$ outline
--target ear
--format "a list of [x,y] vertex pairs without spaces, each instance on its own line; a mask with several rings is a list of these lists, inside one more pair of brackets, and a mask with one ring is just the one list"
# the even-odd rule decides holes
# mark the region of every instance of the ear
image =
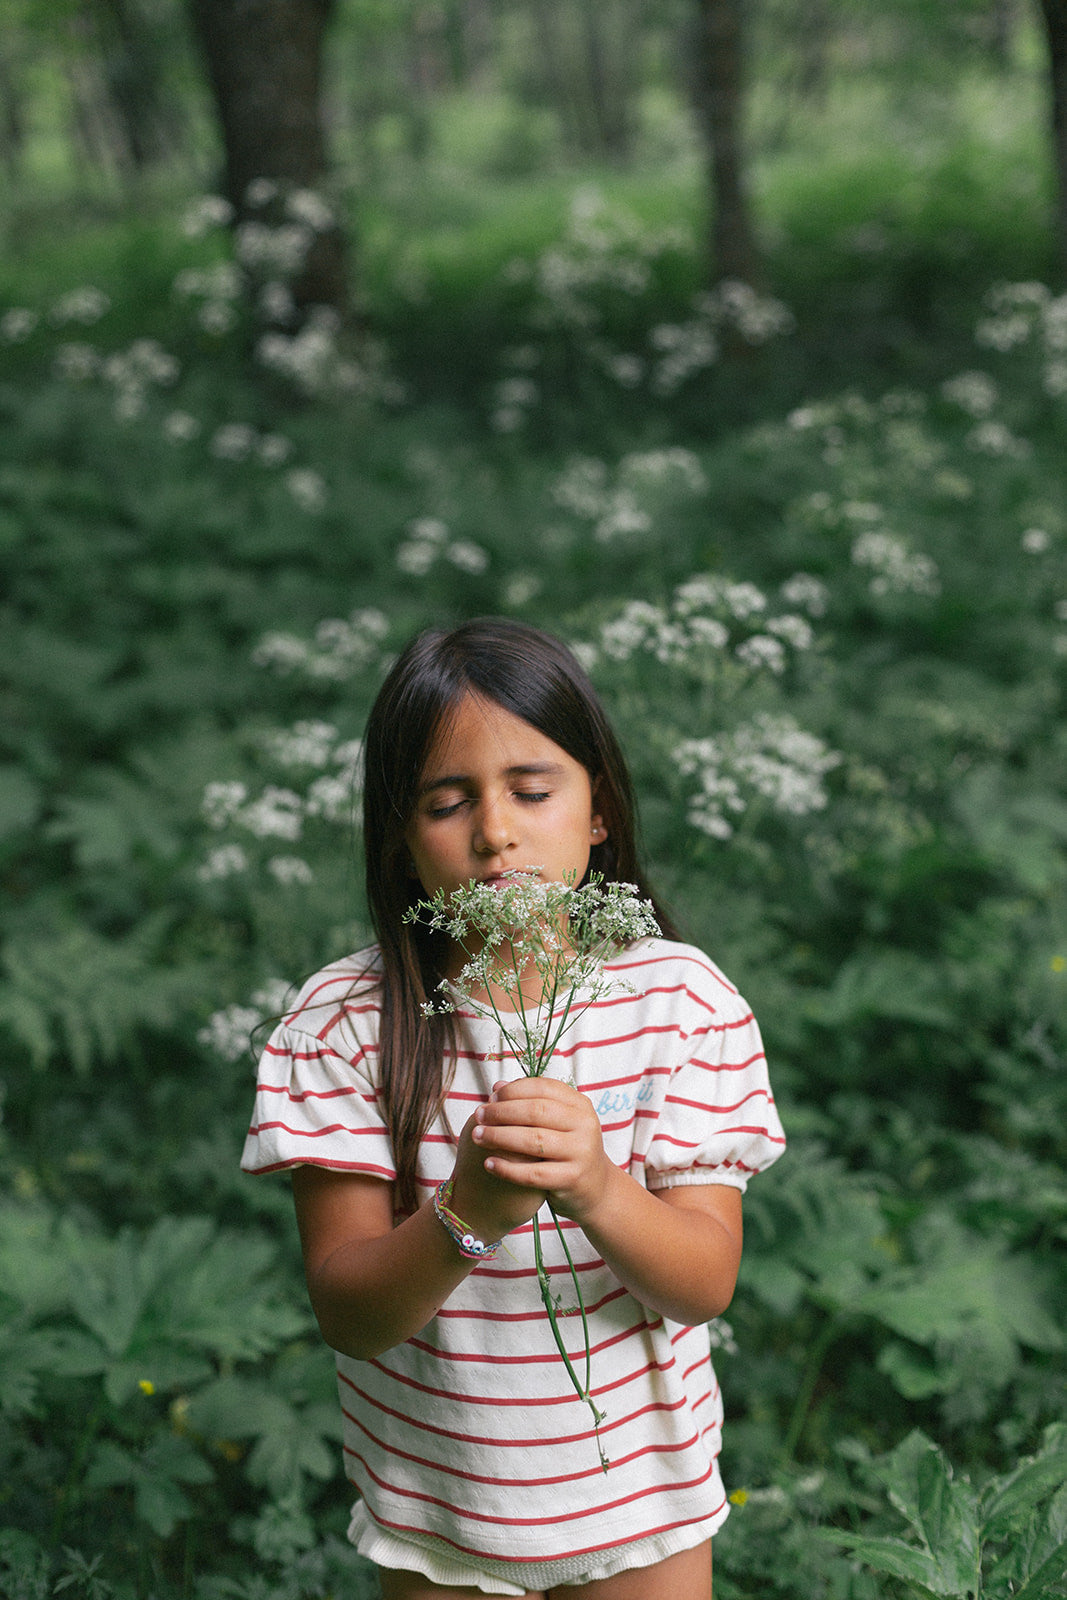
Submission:
[[596,812],[591,818],[591,840],[594,845],[602,843],[608,838],[608,831],[600,814]]

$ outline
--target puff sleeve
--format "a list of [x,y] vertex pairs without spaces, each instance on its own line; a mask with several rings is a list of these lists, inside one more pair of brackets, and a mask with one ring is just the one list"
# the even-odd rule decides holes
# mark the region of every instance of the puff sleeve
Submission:
[[[396,1177],[390,1140],[382,1118],[376,1082],[378,1006],[348,992],[335,999],[337,979],[328,977],[315,988],[315,999],[303,1003],[275,1029],[262,1054],[258,1068],[254,1109],[241,1160],[242,1170],[266,1174],[305,1163],[392,1180]],[[350,972],[346,974],[349,992],[352,988]]]
[[646,1184],[651,1191],[683,1185],[724,1184],[744,1191],[751,1176],[771,1165],[784,1151],[785,1139],[771,1090],[761,1035],[752,1011],[737,992],[719,987],[689,1037],[687,1054],[672,1071],[646,1157]]

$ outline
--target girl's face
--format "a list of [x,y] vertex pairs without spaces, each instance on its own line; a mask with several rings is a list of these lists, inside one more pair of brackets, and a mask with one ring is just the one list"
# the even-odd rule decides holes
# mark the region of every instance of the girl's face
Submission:
[[545,881],[581,881],[588,867],[591,846],[607,837],[601,816],[594,809],[594,787],[585,768],[544,734],[492,701],[467,693],[446,729],[433,743],[422,774],[415,811],[405,836],[415,871],[427,896],[465,886],[473,879],[491,882],[516,869],[535,869]]

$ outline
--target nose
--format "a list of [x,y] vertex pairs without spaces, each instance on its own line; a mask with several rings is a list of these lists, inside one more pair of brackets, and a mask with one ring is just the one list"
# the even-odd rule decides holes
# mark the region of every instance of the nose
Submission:
[[504,801],[485,798],[475,812],[473,843],[474,851],[480,855],[499,855],[515,842],[513,820],[510,809]]

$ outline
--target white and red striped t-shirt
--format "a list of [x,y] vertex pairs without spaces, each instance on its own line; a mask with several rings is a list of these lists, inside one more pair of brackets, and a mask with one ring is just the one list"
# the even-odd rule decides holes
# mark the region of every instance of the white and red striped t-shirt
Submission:
[[[606,1419],[599,1431],[611,1470],[601,1471],[589,1409],[576,1395],[552,1339],[533,1266],[531,1224],[512,1232],[494,1261],[475,1267],[435,1317],[412,1338],[368,1362],[337,1355],[346,1469],[376,1523],[401,1537],[439,1540],[444,1550],[474,1562],[550,1562],[725,1519],[728,1508],[718,1469],[722,1409],[706,1327],[681,1326],[647,1310],[619,1283],[574,1222],[563,1221],[589,1313],[593,1394]],[[549,1070],[585,1092],[597,1109],[609,1158],[652,1191],[682,1184],[725,1184],[744,1190],[749,1176],[773,1163],[784,1147],[758,1030],[750,1009],[708,957],[692,946],[656,939],[643,941],[607,965],[635,992],[613,992],[588,1007],[565,1036]],[[396,1171],[377,1096],[379,1010],[374,949],[330,965],[306,984],[293,1011],[275,1031],[262,1057],[254,1118],[241,1162],[246,1171],[269,1172],[306,1163],[393,1179]],[[453,1170],[457,1135],[477,1105],[516,1068],[495,1022],[460,1011],[458,1060],[442,1117],[433,1123],[420,1152],[417,1181],[424,1197]],[[570,1303],[567,1263],[545,1208],[541,1214],[544,1255],[566,1305]],[[581,1369],[585,1351],[579,1318],[559,1322],[572,1360]]]

